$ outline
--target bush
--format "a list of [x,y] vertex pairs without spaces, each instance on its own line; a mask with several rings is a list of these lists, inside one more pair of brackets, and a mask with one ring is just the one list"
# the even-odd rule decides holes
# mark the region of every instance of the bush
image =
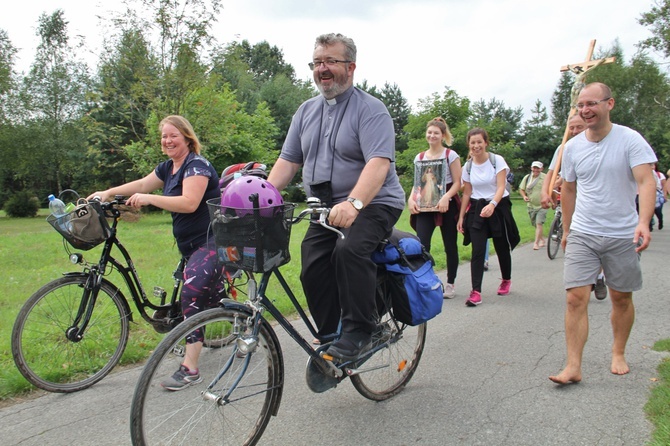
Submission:
[[9,217],[19,218],[22,217],[35,217],[39,209],[39,201],[33,194],[27,191],[19,191],[9,198],[5,204],[4,209]]

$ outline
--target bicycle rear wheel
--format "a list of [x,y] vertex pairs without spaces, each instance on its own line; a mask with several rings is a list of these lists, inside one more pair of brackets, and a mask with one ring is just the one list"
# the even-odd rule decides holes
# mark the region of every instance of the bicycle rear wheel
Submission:
[[[174,444],[223,445],[253,445],[259,440],[272,415],[276,415],[280,404],[283,381],[283,361],[279,344],[274,332],[266,321],[261,322],[256,349],[248,355],[237,353],[237,338],[250,335],[251,327],[247,325],[248,315],[227,309],[218,308],[205,311],[186,320],[169,333],[156,349],[145,366],[136,386],[131,408],[131,437],[134,445]],[[197,329],[203,329],[205,337],[198,366],[203,381],[176,392],[163,389],[161,382],[172,375],[183,361],[187,336]],[[216,339],[229,339],[236,325],[240,327],[240,334],[234,336],[234,342],[220,342]],[[236,387],[229,396],[224,397],[232,387]]]
[[13,358],[20,372],[32,384],[47,391],[66,393],[78,391],[91,386],[106,376],[119,361],[125,349],[129,334],[129,325],[125,299],[118,290],[106,282],[102,283],[90,320],[81,340],[69,340],[67,333],[78,313],[88,275],[79,275],[60,278],[45,285],[29,298],[19,312],[13,328],[11,342]]
[[378,351],[357,367],[359,373],[351,376],[352,384],[361,395],[369,399],[377,401],[383,401],[399,393],[411,379],[419,363],[425,345],[426,323],[416,326],[411,326],[398,322],[387,312],[378,325],[378,329],[373,335],[373,345],[388,342],[387,346]]
[[555,259],[561,244],[562,236],[563,232],[562,223],[560,214],[553,219],[552,224],[550,228],[549,235],[547,241],[547,252],[548,256],[551,260]]

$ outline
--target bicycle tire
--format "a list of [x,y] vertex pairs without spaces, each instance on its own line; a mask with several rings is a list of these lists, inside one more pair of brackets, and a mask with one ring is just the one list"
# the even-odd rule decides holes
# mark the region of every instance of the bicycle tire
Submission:
[[76,343],[68,339],[66,333],[77,314],[88,275],[83,275],[62,277],[43,286],[26,301],[19,313],[13,327],[11,342],[12,354],[17,367],[23,376],[34,386],[50,392],[71,393],[90,387],[105,377],[118,363],[126,347],[129,335],[129,319],[125,298],[117,289],[107,282],[102,282],[90,321],[82,339]]
[[[255,445],[261,437],[272,415],[276,415],[280,403],[283,384],[283,360],[278,340],[273,330],[264,319],[261,323],[256,351],[240,358],[236,353],[237,342],[218,345],[214,348],[202,347],[198,368],[203,381],[178,391],[170,391],[162,388],[160,382],[174,373],[182,362],[185,338],[198,328],[204,329],[205,336],[209,338],[214,332],[227,334],[236,321],[243,326],[242,334],[250,332],[251,327],[244,328],[249,316],[230,309],[219,308],[204,311],[187,319],[170,332],[158,346],[146,364],[136,385],[131,407],[131,438],[134,445],[173,444]],[[229,359],[233,361],[231,367],[209,391],[218,396],[225,394],[239,377],[239,382],[226,403],[205,398],[205,392]],[[241,377],[239,373],[248,355],[249,362],[247,370]]]
[[389,342],[387,346],[378,351],[357,367],[360,373],[351,376],[352,384],[361,395],[371,400],[380,401],[388,399],[402,391],[415,372],[421,358],[425,343],[427,322],[413,327],[394,320],[390,313],[386,313],[378,325],[383,330],[378,330],[373,337],[373,343]]
[[559,216],[553,219],[547,239],[547,251],[548,257],[552,260],[556,258],[559,248],[561,244],[562,234],[563,233],[561,217]]

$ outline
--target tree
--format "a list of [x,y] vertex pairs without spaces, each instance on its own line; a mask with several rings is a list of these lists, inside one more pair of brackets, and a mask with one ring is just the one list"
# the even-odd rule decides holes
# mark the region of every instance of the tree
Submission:
[[[188,100],[184,105],[184,115],[192,124],[203,147],[203,153],[219,172],[229,165],[252,160],[268,163],[277,157],[277,153],[270,148],[277,129],[266,106],[262,103],[253,115],[246,112],[227,85],[220,87],[219,79],[213,78],[205,85],[191,92]],[[160,135],[158,127],[160,120],[165,116],[152,113],[147,122],[147,136],[142,140],[131,143],[124,148],[133,164],[133,169],[137,175],[147,175],[157,164],[165,159],[160,147]]]
[[641,41],[639,45],[642,49],[649,48],[656,50],[663,54],[666,58],[670,58],[670,0],[655,1],[655,6],[652,7],[650,11],[642,14],[638,21],[641,25],[649,27],[653,36]]
[[77,153],[82,153],[85,146],[85,140],[79,122],[87,107],[86,94],[90,87],[90,81],[87,67],[77,56],[77,49],[69,44],[67,25],[63,11],[59,9],[49,16],[45,14],[40,15],[37,33],[40,39],[35,58],[28,75],[24,79],[22,96],[31,121],[39,125],[41,134],[50,136],[42,140],[50,143],[38,146],[36,155],[51,161],[44,166],[44,171],[37,173],[29,162],[22,165],[23,174],[33,174],[38,184],[46,181],[53,191],[61,191],[71,178],[66,172],[73,172],[76,168]]
[[17,50],[12,44],[6,32],[0,29],[0,163],[3,167],[0,167],[0,208],[2,208],[5,202],[9,197],[15,188],[12,181],[14,174],[13,164],[15,159],[11,150],[13,130],[9,112],[17,107],[10,105],[16,95],[16,83],[14,71],[14,60]]
[[309,82],[296,80],[294,67],[283,60],[283,53],[277,46],[271,46],[266,40],[253,45],[244,39],[241,43],[232,42],[224,47],[215,49],[212,58],[212,74],[217,75],[221,83],[227,83],[235,93],[237,99],[244,107],[247,113],[254,113],[261,103],[265,102],[279,130],[275,138],[273,149],[279,149],[283,143],[293,115],[302,102],[315,95],[316,91]]
[[564,131],[567,123],[567,119],[570,113],[571,103],[571,92],[576,77],[569,71],[562,72],[562,73],[557,86],[552,95],[551,103],[552,109],[552,117],[551,121],[554,128],[560,131]]
[[531,162],[535,160],[541,160],[546,166],[550,162],[554,152],[560,141],[557,137],[555,128],[549,125],[547,110],[539,99],[537,99],[534,107],[531,111],[531,118],[525,122],[523,126],[520,155],[524,162],[523,168],[529,168]]
[[142,34],[150,46],[152,58],[156,61],[158,73],[158,87],[161,100],[152,104],[152,111],[160,115],[182,114],[182,108],[190,91],[206,83],[207,68],[200,56],[216,41],[210,32],[221,9],[221,0],[127,0],[127,10],[113,17],[112,21],[122,30],[136,30]]
[[149,44],[141,31],[133,29],[123,31],[115,47],[108,48],[101,58],[98,70],[98,78],[95,99],[96,106],[92,109],[85,121],[91,145],[91,157],[94,161],[90,171],[99,174],[112,184],[122,184],[136,177],[128,177],[132,166],[122,148],[134,141],[141,140],[146,137],[146,122],[152,110],[152,104],[159,99],[159,68],[156,58],[152,55]]
[[13,67],[15,57],[17,50],[12,44],[5,30],[0,29],[0,126],[8,120],[6,105],[11,94],[15,87],[15,75]]

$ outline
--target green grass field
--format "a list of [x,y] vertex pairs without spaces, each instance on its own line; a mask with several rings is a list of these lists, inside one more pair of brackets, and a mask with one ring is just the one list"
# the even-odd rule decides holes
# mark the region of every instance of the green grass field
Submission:
[[[37,218],[11,219],[0,213],[0,269],[3,273],[5,285],[3,295],[0,299],[0,389],[0,401],[33,390],[32,386],[22,377],[16,368],[11,355],[10,339],[13,323],[24,301],[43,285],[67,272],[81,270],[70,263],[60,235],[45,221],[46,211],[42,210]],[[150,295],[154,286],[160,286],[169,291],[172,285],[171,275],[180,257],[172,236],[170,215],[166,213],[145,214],[138,222],[120,222],[118,237],[131,254],[146,292]],[[657,423],[655,445],[670,444],[670,363],[665,361],[660,370],[664,382],[655,389],[647,408],[650,418]],[[135,307],[131,304],[134,318],[127,347],[120,364],[131,364],[143,361],[163,337],[141,318]],[[300,302],[305,304],[299,279],[299,246],[308,224],[302,223],[293,227],[290,250],[293,261],[281,269]],[[532,241],[535,232],[528,220],[525,203],[515,199],[513,209],[523,244]],[[275,299],[276,304],[285,314],[294,311],[290,302],[273,280],[266,295]],[[107,278],[118,286],[129,299],[130,294],[118,273],[112,272]],[[444,250],[432,249],[438,271],[446,267]],[[397,225],[399,229],[412,232],[409,223],[409,216],[406,210]],[[460,260],[466,261],[470,260],[470,247],[462,247],[462,239],[459,234]],[[100,254],[100,246],[84,253],[84,257],[90,261],[97,261]],[[442,247],[439,231],[435,231],[432,246]],[[670,342],[661,342],[656,348],[670,350]],[[548,230],[554,212],[550,212],[544,230]]]

